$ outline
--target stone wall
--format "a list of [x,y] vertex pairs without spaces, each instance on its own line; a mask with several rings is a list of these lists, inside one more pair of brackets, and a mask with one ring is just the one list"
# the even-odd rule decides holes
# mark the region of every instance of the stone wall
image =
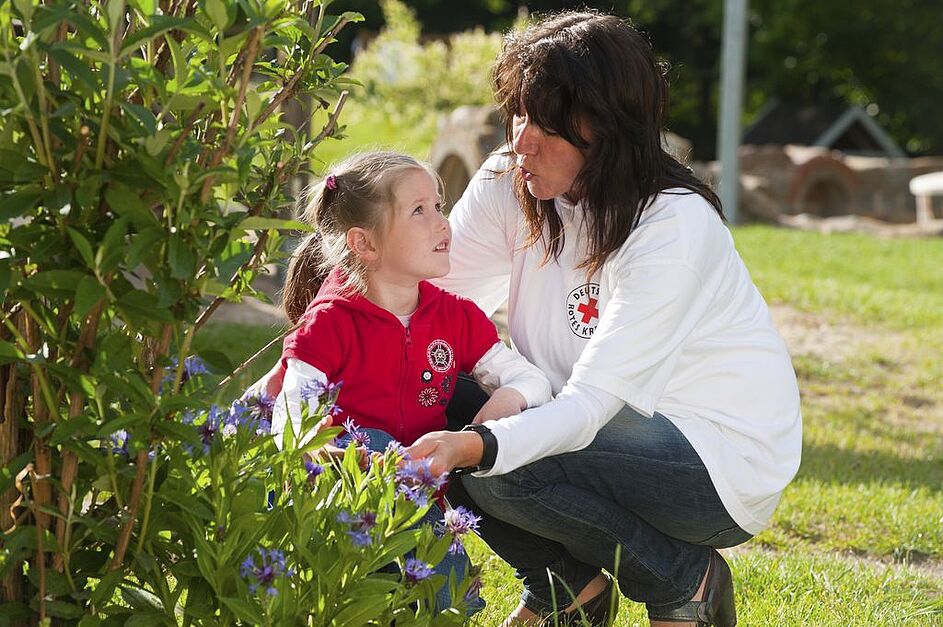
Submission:
[[[915,200],[907,187],[911,178],[924,173],[943,170],[943,157],[926,157],[910,159],[894,159],[848,155],[822,148],[802,146],[743,146],[740,150],[743,212],[754,219],[769,220],[779,214],[791,215],[806,214],[821,217],[856,215],[893,223],[910,223],[915,221]],[[720,168],[718,162],[706,164],[693,164],[697,173],[710,180],[717,180]],[[943,214],[943,202],[936,211]]]
[[[915,200],[908,188],[910,179],[920,174],[943,170],[943,157],[927,157],[911,159],[894,159],[849,155],[821,147],[790,146],[742,146],[740,150],[741,164],[741,212],[745,219],[781,222],[781,217],[803,214],[824,218],[849,215],[902,224],[915,222]],[[504,144],[504,131],[497,111],[492,107],[468,107],[458,108],[440,122],[439,133],[429,159],[445,181],[447,197],[453,202],[460,197],[471,177],[490,152]],[[668,134],[666,144],[670,152],[683,160],[690,154],[690,143],[676,135]],[[719,163],[690,163],[696,173],[707,181],[718,181]],[[943,199],[934,199],[934,208],[936,217],[943,217]]]

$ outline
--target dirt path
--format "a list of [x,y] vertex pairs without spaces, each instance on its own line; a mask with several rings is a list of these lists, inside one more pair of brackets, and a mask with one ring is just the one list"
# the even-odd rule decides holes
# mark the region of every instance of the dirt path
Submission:
[[865,344],[875,343],[884,332],[845,322],[829,322],[824,315],[799,311],[787,305],[771,305],[770,310],[775,326],[783,337],[792,356],[809,355],[834,360],[838,360],[856,353]]

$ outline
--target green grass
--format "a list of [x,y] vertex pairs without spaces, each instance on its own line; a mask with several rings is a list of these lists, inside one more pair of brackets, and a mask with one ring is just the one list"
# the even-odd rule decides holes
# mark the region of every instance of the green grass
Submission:
[[736,243],[755,280],[768,300],[790,304],[800,309],[849,316],[866,323],[878,323],[895,328],[943,328],[943,239],[881,239],[861,234],[824,234],[757,226],[735,228],[734,232]]
[[[727,554],[735,575],[741,625],[831,626],[866,625],[943,625],[943,240],[886,240],[860,235],[825,235],[752,226],[734,229],[735,239],[757,285],[771,303],[786,305],[856,333],[855,341],[833,357],[802,353],[793,356],[803,396],[804,434],[803,460],[796,480],[787,489],[770,527],[751,542]],[[472,542],[469,553],[483,566],[488,607],[473,621],[478,625],[497,625],[516,604],[521,589],[510,568],[479,542]],[[210,326],[198,335],[198,344],[232,352],[234,360],[248,355],[276,333],[272,328]],[[617,626],[647,625],[641,605],[623,600]],[[274,360],[277,348],[242,379],[247,383],[256,379]]]
[[[781,626],[848,627],[855,626],[939,626],[943,615],[933,601],[941,592],[941,581],[914,568],[891,567],[850,557],[809,552],[773,552],[748,545],[744,549],[726,552],[735,580],[739,624],[746,626],[776,625]],[[484,627],[498,624],[517,605],[519,592],[518,582],[482,542],[470,543],[469,552],[473,559],[484,565],[484,581],[488,605],[472,623]],[[643,605],[622,598],[615,626],[619,627],[648,626]]]
[[[194,336],[193,348],[196,353],[209,349],[224,352],[235,368],[239,366],[283,331],[280,327],[239,324],[223,324],[210,322]],[[270,348],[251,364],[241,373],[235,376],[230,384],[221,393],[223,398],[239,396],[240,392],[256,381],[272,367],[281,354],[281,342]]]

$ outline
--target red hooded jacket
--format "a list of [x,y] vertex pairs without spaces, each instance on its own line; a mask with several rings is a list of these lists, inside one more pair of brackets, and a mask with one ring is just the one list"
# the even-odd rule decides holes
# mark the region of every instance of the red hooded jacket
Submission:
[[407,329],[395,315],[371,302],[363,295],[342,290],[344,274],[337,268],[328,277],[301,319],[302,326],[285,338],[282,359],[285,366],[289,358],[299,359],[322,371],[330,382],[344,381],[337,402],[342,411],[335,424],[350,416],[359,427],[383,430],[407,446],[423,434],[446,428],[445,409],[453,392],[458,372],[470,373],[481,358],[498,340],[496,327],[472,301],[445,291],[425,281],[419,282],[419,302]]

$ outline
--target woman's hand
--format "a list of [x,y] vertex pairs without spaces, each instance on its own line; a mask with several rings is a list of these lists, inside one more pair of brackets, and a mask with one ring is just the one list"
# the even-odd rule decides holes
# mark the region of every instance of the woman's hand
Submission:
[[412,445],[405,450],[412,459],[428,459],[430,463],[430,469],[433,474],[439,474],[450,471],[456,468],[478,465],[481,461],[484,446],[481,436],[474,432],[466,431],[460,432],[438,431],[423,435]]

